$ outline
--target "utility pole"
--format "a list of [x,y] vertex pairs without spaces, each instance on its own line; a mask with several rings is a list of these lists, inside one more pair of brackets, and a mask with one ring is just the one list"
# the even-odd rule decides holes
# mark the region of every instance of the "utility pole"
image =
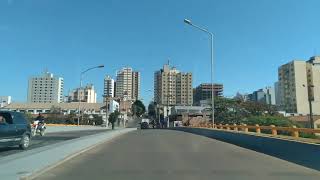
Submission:
[[109,95],[104,95],[103,97],[105,98],[106,104],[106,126],[108,127],[109,126],[109,122],[108,118],[109,114]]
[[170,126],[170,123],[169,110],[170,112],[169,107],[169,94],[167,97],[167,128],[171,127]]
[[[104,65],[100,65],[98,66],[92,67],[87,69],[84,71],[80,73],[80,86],[78,92],[78,98],[79,96],[78,101],[78,121],[77,123],[79,127],[80,123],[80,117],[82,121],[83,117],[81,113],[81,103],[82,99],[80,94],[82,87],[82,83],[84,74],[94,69],[100,68],[104,68]],[[83,93],[85,93],[84,90]],[[83,95],[84,97],[84,94]]]
[[[313,114],[312,104],[312,100],[311,93],[313,87],[314,89],[314,85],[307,85],[307,92],[309,105],[309,114],[310,128],[313,129],[314,129],[314,125]],[[304,84],[303,83],[303,87],[306,87]]]

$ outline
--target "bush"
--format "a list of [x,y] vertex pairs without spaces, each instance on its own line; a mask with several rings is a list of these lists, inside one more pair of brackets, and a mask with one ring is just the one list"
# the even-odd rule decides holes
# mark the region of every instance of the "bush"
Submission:
[[305,133],[300,133],[299,136],[303,138],[307,138],[318,139],[318,138],[315,134]]
[[293,122],[287,118],[286,117],[276,116],[250,116],[252,117],[245,118],[240,121],[242,123],[249,125],[253,125],[258,124],[261,126],[268,126],[273,125],[281,127],[291,127],[294,125],[298,126],[296,127],[300,127],[299,125]]

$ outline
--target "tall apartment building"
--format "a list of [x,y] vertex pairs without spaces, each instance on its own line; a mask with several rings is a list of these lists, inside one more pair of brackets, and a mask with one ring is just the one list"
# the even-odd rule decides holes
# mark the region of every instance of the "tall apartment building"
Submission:
[[192,78],[192,73],[178,73],[176,79],[176,94],[177,92],[176,99],[176,104],[183,105],[192,105],[193,103],[193,97]]
[[117,72],[116,85],[116,92],[115,97],[128,99],[129,100],[138,100],[140,97],[140,82],[141,84],[140,76],[140,72],[136,72],[131,69],[133,68],[127,67],[123,68]]
[[116,92],[116,97],[123,98],[131,99],[132,95],[132,68],[126,67],[127,68],[122,68],[121,70],[117,72],[116,83],[117,81]]
[[52,73],[46,72],[41,76],[33,77],[32,76],[29,80],[28,85],[28,92],[27,101],[30,103],[59,103],[63,102],[63,91],[64,83],[63,78],[54,76]]
[[132,99],[138,100],[139,99],[140,99],[141,86],[140,88],[141,81],[140,72],[133,72],[132,75]]
[[193,93],[194,101],[194,105],[200,105],[201,103],[201,101],[207,100],[211,100],[212,96],[212,89],[213,89],[215,98],[216,97],[222,97],[223,95],[223,84],[213,84],[213,88],[211,83],[203,83],[201,84],[195,88],[194,89],[194,95]]
[[81,102],[92,103],[96,103],[97,101],[97,95],[95,91],[94,86],[91,84],[84,87],[75,89],[71,92],[70,93],[68,98],[68,102],[79,102],[81,99]]
[[163,105],[192,105],[193,103],[192,77],[192,73],[183,73],[173,67],[172,69],[168,64],[165,64],[161,70],[155,72],[154,77],[154,99],[156,103]]
[[[320,114],[320,57],[311,57],[309,61],[299,61],[295,60],[279,67],[278,72],[279,87],[280,97],[280,107],[288,113],[309,114],[308,93],[311,99],[313,108],[314,114]],[[308,91],[308,86],[311,86],[310,91]]]
[[110,76],[106,76],[104,80],[104,96],[107,97],[114,97],[115,95],[115,83],[114,78],[113,80]]

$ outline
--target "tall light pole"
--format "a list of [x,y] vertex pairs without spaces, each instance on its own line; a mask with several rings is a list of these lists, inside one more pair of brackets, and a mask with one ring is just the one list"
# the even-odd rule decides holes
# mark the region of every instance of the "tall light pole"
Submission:
[[206,29],[196,25],[191,22],[191,20],[185,19],[184,18],[184,23],[185,23],[191,26],[208,34],[210,38],[211,43],[210,41],[211,57],[211,77],[212,93],[211,105],[212,107],[212,121],[214,127],[215,120],[214,103],[214,82],[213,84],[214,76],[214,65],[213,48],[213,33],[210,32]]
[[78,110],[78,123],[77,121],[78,126],[80,125],[81,109],[81,103],[82,99],[80,95],[80,93],[82,86],[83,77],[85,73],[91,70],[99,68],[103,68],[104,66],[105,65],[101,65],[93,67],[92,67],[85,70],[86,71],[81,72],[80,77],[80,86],[78,92],[78,103],[79,101]]
[[[307,92],[308,97],[309,107],[309,114],[310,128],[313,129],[314,129],[314,123],[313,118],[312,105],[311,90],[311,88],[314,88],[314,85],[307,85],[307,89],[308,93]],[[303,83],[303,87],[306,87],[305,83],[304,85]]]

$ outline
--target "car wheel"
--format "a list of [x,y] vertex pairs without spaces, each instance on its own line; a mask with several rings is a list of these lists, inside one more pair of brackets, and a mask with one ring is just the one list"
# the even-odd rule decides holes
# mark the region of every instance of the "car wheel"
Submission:
[[19,147],[24,150],[28,148],[30,144],[30,139],[29,135],[25,135],[22,137],[21,144],[20,143]]

